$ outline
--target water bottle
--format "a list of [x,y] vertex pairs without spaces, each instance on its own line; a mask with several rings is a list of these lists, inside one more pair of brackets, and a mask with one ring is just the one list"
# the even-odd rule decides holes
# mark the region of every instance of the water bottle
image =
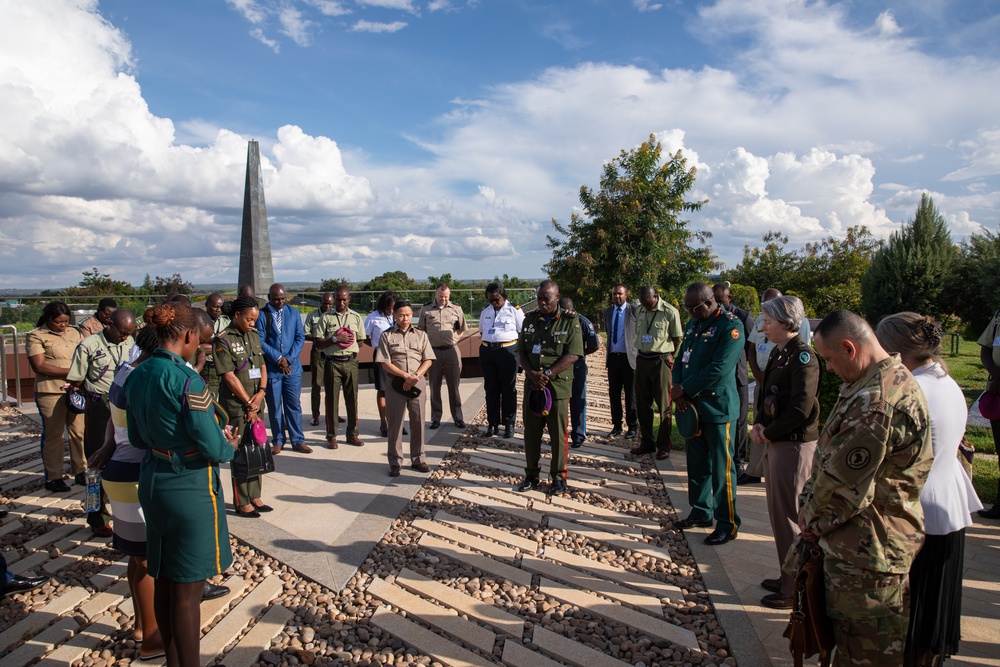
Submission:
[[90,512],[96,512],[100,511],[101,503],[101,492],[100,471],[90,467],[86,472],[86,490],[87,492],[84,507],[85,511]]

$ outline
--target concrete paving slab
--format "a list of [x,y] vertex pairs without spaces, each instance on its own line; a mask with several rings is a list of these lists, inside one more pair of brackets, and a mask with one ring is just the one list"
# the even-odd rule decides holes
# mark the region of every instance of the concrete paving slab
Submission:
[[200,657],[202,665],[206,665],[222,652],[247,626],[252,618],[260,614],[268,608],[271,602],[283,590],[283,582],[277,575],[271,575],[262,581],[232,609],[200,640]]
[[438,659],[444,664],[454,667],[495,667],[493,663],[408,620],[394,614],[386,607],[380,607],[371,618],[373,624],[419,650]]
[[234,667],[240,665],[250,665],[257,661],[261,653],[270,647],[274,639],[294,617],[294,613],[282,606],[273,606],[264,615],[240,640],[226,655],[224,660]]
[[578,667],[626,667],[630,663],[623,662],[578,642],[548,630],[539,625],[535,625],[533,629],[533,637],[532,642],[545,652]]
[[413,522],[413,527],[423,531],[482,552],[492,557],[513,562],[517,554],[516,550],[508,546],[476,537],[434,521],[419,519]]
[[500,561],[471,551],[452,543],[440,539],[429,534],[423,534],[418,542],[419,545],[432,550],[454,560],[467,564],[486,573],[491,574],[523,586],[530,586],[532,578],[531,574]]

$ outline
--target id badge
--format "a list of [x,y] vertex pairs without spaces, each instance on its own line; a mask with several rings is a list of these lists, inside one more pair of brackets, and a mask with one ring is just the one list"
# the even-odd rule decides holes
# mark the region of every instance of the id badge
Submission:
[[261,379],[261,368],[251,368],[249,371],[249,379]]
[[490,335],[494,335],[496,331],[496,328],[494,327],[490,327],[488,330],[488,334]]
[[764,353],[768,352],[768,347],[766,343],[763,343],[758,345],[757,349],[758,353]]
[[1000,347],[1000,336],[998,336],[994,338],[992,346],[995,347]]
[[652,343],[653,339],[652,335],[648,334],[644,335],[642,335],[641,340],[642,343]]
[[541,354],[541,345],[540,343],[536,343],[532,348],[531,352],[533,353],[531,354]]
[[683,353],[682,358],[682,363],[688,363],[690,359],[691,354],[691,350],[687,350]]

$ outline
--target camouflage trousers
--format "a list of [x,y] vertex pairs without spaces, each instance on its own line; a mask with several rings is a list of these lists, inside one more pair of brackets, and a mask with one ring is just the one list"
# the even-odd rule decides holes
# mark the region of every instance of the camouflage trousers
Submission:
[[833,667],[898,667],[902,665],[909,613],[909,583],[907,574],[895,574],[866,570],[830,557],[828,552],[824,562],[824,572],[827,612],[832,621],[836,643]]

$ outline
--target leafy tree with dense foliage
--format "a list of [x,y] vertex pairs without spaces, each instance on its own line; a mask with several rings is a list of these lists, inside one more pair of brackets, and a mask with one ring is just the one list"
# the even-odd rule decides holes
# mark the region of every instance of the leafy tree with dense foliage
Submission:
[[708,247],[693,245],[707,240],[709,233],[691,231],[686,220],[679,218],[682,213],[699,210],[707,201],[687,201],[684,196],[694,187],[696,173],[679,151],[661,162],[662,146],[653,134],[650,139],[634,150],[622,150],[619,156],[605,165],[598,192],[582,185],[579,198],[585,215],[572,214],[567,227],[552,219],[558,237],[548,236],[548,246],[552,251],[552,258],[545,268],[551,277],[559,283],[561,293],[572,298],[578,311],[592,317],[598,315],[606,304],[612,285],[619,280],[634,290],[642,285],[655,285],[669,292],[677,291],[713,269],[713,257]]
[[60,291],[60,295],[69,296],[126,296],[136,294],[136,290],[132,284],[126,281],[115,280],[107,273],[103,273],[95,266],[90,270],[85,270],[81,273],[83,277],[77,286],[72,286]]
[[861,281],[864,316],[874,325],[884,316],[903,311],[912,311],[939,318],[952,310],[943,297],[945,286],[949,283],[958,255],[958,249],[952,241],[947,224],[936,208],[931,197],[923,193],[914,218],[900,230],[892,234],[886,244],[879,250]]
[[193,284],[184,280],[178,272],[169,277],[156,276],[154,280],[147,273],[144,282],[140,289],[142,294],[151,294],[164,295],[174,292],[187,295],[192,294],[195,290]]
[[807,313],[822,316],[835,309],[846,309],[861,313],[861,276],[866,272],[880,244],[865,226],[849,227],[844,238],[829,237],[817,243],[809,243],[797,250],[788,249],[788,237],[776,231],[768,232],[763,238],[764,246],[745,246],[742,262],[733,269],[723,273],[724,278],[738,284],[754,286],[759,294],[772,286],[784,293],[802,298]]
[[949,311],[960,318],[965,326],[965,336],[975,341],[988,325],[996,308],[1000,303],[997,297],[1000,292],[1000,236],[984,229],[982,234],[973,234],[959,246],[959,255],[942,299],[950,306]]

